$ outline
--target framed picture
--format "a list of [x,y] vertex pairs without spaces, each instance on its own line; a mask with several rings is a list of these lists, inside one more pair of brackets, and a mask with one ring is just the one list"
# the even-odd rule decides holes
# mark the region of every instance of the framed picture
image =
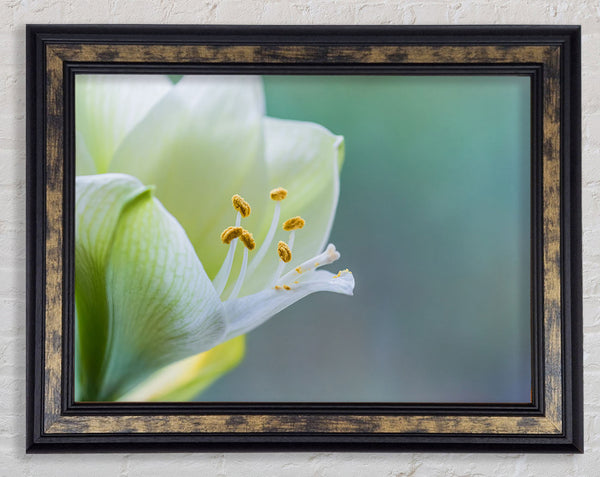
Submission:
[[582,370],[580,172],[580,28],[575,26],[345,27],[207,26],[29,26],[27,30],[28,260],[28,343],[27,452],[130,451],[298,450],[582,452]]

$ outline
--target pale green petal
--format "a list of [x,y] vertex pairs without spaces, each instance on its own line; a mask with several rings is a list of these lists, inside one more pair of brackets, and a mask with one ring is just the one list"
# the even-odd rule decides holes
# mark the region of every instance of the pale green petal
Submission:
[[91,175],[97,173],[97,169],[94,160],[89,152],[83,135],[80,131],[76,131],[76,175]]
[[[77,200],[76,257],[76,297],[80,356],[87,356],[79,370],[84,374],[90,372],[89,377],[84,376],[82,382],[98,383],[97,390],[90,384],[77,394],[84,400],[114,400],[161,367],[211,348],[220,341],[224,333],[223,308],[184,231],[178,223],[137,179],[120,173],[78,177],[76,187]],[[98,370],[97,361],[104,363]]]
[[156,402],[175,401],[190,401],[221,376],[232,369],[240,363],[244,355],[245,349],[245,336],[242,335],[218,345],[210,350],[172,364],[158,371],[127,394],[118,400],[123,401],[152,401]]
[[347,271],[341,272],[335,275],[326,271],[311,271],[298,278],[297,283],[290,284],[290,289],[278,288],[268,288],[258,293],[233,300],[228,300],[225,304],[227,327],[226,340],[242,334],[247,333],[265,322],[279,312],[308,295],[316,292],[325,291],[348,295],[352,295],[355,284],[353,274]]
[[[123,139],[148,112],[173,86],[168,77],[160,75],[86,75],[76,75],[75,81],[76,109],[76,159],[78,175],[89,173],[106,173],[114,153]],[[90,171],[89,158],[93,160],[96,169]]]
[[76,186],[76,245],[75,250],[77,327],[76,351],[78,358],[78,370],[81,387],[76,389],[77,399],[97,396],[99,383],[98,383],[105,351],[108,333],[108,308],[105,270],[114,232],[123,208],[129,201],[145,192],[147,188],[128,177],[90,176],[77,177]]
[[243,222],[243,226],[258,235],[267,228],[269,219],[265,214],[268,197],[268,188],[263,153],[262,119],[264,114],[264,99],[260,77],[195,75],[183,77],[128,136],[118,150],[110,167],[110,171],[127,173],[138,177],[142,182],[156,186],[156,196],[183,226],[210,278],[215,276],[227,252],[227,247],[220,242],[219,236],[224,228],[234,223],[235,212],[231,205],[231,197],[236,193],[249,200],[254,212]]
[[[339,196],[339,174],[344,156],[344,141],[342,136],[335,135],[323,127],[315,123],[265,118],[264,122],[265,138],[265,151],[270,189],[281,186],[288,190],[287,198],[281,202],[281,222],[298,215],[306,220],[305,228],[297,231],[292,252],[292,261],[286,267],[285,272],[322,251],[329,237]],[[275,245],[280,240],[288,242],[290,234],[279,227],[273,242],[272,251],[267,254],[258,267],[251,263],[251,268],[242,295],[252,293],[262,288],[270,282],[279,262]],[[271,213],[275,205],[272,200],[269,206]]]

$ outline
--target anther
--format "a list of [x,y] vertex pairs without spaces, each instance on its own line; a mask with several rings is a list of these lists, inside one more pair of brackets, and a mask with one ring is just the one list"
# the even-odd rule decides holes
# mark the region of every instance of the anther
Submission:
[[272,190],[271,190],[270,194],[270,198],[275,201],[280,201],[285,199],[287,195],[288,191],[281,187],[279,187]]
[[240,240],[245,246],[248,250],[252,250],[256,247],[256,243],[253,237],[252,233],[244,229],[240,236]]
[[237,194],[232,197],[232,202],[233,206],[244,218],[250,215],[251,209],[250,205],[247,201]]
[[233,240],[241,236],[242,236],[244,229],[241,227],[237,227],[232,226],[228,227],[222,232],[221,237],[222,242],[226,244],[230,244],[232,240]]
[[288,231],[292,231],[294,230],[303,228],[305,224],[305,220],[298,216],[291,218],[284,222],[283,226],[283,230]]
[[286,263],[290,262],[292,258],[292,254],[290,249],[288,245],[284,242],[283,241],[279,241],[277,249],[278,253],[279,256],[282,261]]

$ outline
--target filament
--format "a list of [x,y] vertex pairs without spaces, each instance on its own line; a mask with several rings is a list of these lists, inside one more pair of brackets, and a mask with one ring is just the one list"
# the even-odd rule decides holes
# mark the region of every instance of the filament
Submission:
[[234,287],[229,297],[229,300],[236,298],[240,291],[243,284],[246,273],[247,268],[248,256],[248,248],[244,248],[243,259],[239,275]]
[[278,200],[275,205],[275,208],[272,221],[266,237],[264,241],[254,257],[251,262],[249,268],[248,273],[252,274],[256,269],[266,254],[271,244],[275,234],[279,220],[280,214],[280,203]]
[[[228,281],[232,266],[236,249],[238,238],[234,238],[230,243],[228,252],[220,269],[213,281],[213,285],[219,297],[221,295]],[[236,218],[236,222],[235,227],[239,227],[241,222],[241,213],[237,211]]]

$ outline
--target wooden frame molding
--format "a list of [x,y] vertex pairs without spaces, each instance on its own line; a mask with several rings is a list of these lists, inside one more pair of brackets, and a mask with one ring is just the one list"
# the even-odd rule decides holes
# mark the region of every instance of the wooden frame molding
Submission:
[[[581,292],[579,36],[578,27],[150,27],[28,26],[28,452],[78,450],[297,450],[320,449],[359,450],[532,450],[578,452],[582,450]],[[152,404],[74,403],[72,393],[74,165],[72,108],[74,75],[83,71],[227,72],[310,71],[321,75],[333,70],[410,73],[461,74],[529,74],[532,84],[532,365],[534,380],[531,405],[449,405],[445,404],[349,405],[223,405],[211,408],[210,403]]]

